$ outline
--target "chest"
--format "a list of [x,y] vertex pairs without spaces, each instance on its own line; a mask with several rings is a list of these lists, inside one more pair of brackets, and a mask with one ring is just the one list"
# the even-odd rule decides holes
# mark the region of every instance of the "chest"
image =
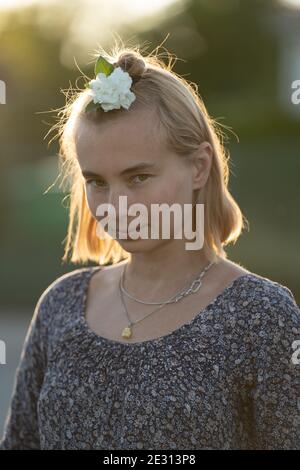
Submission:
[[[161,309],[159,305],[146,305],[134,301],[125,296],[123,297],[127,308],[128,315],[122,301],[120,290],[112,286],[106,289],[96,289],[91,286],[85,313],[85,317],[90,329],[99,335],[106,338],[122,342],[141,342],[167,335],[175,330],[179,329],[183,325],[192,321],[214,298],[214,292],[208,291],[202,286],[197,293],[188,295],[178,302],[164,305]],[[122,332],[124,328],[129,326],[131,320],[133,324],[131,327],[132,335],[130,339],[122,337]]]

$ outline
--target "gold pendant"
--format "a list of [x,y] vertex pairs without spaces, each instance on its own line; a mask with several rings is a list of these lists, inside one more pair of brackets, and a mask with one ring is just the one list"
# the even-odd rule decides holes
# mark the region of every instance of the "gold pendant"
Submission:
[[125,327],[122,332],[122,337],[125,338],[130,338],[132,335],[132,331],[130,327],[128,326],[129,327]]

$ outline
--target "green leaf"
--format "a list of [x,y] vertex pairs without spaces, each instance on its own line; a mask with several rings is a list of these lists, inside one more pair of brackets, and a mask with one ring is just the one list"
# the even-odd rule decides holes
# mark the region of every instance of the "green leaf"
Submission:
[[96,77],[98,73],[103,73],[107,76],[111,74],[114,69],[114,66],[103,57],[101,56],[100,55],[95,64],[94,70],[95,74]]
[[88,112],[99,107],[99,103],[94,103],[93,100],[89,102],[85,109],[85,112]]

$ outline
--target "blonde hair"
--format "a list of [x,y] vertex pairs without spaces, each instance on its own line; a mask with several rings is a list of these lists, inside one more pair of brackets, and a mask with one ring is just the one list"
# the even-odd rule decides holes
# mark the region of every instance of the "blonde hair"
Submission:
[[[210,260],[218,261],[216,257],[227,258],[224,246],[236,241],[247,222],[238,205],[228,190],[229,170],[229,160],[223,144],[224,135],[216,121],[210,117],[200,96],[196,84],[188,81],[175,73],[172,69],[172,58],[169,54],[169,64],[161,60],[156,48],[153,53],[143,55],[138,47],[127,47],[115,45],[110,55],[102,50],[97,52],[97,57],[100,53],[110,62],[128,72],[133,80],[132,91],[136,94],[135,108],[145,108],[155,110],[158,120],[164,131],[166,146],[185,159],[205,141],[211,144],[213,151],[212,167],[203,191],[204,215],[204,249]],[[58,113],[58,122],[53,128],[58,129],[61,171],[60,176],[68,183],[70,200],[69,219],[63,261],[67,261],[70,251],[71,255],[70,261],[76,263],[85,263],[91,260],[101,264],[116,263],[131,256],[119,243],[108,235],[104,240],[96,236],[96,221],[90,212],[86,200],[84,183],[76,156],[74,139],[79,118],[88,120],[99,125],[106,120],[116,118],[129,111],[121,108],[105,112],[100,109],[84,114],[84,108],[91,99],[87,94],[87,89],[68,89],[66,104]]]

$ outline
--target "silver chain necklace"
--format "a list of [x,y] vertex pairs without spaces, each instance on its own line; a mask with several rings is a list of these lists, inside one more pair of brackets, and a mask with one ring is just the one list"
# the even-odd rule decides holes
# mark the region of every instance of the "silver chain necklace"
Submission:
[[193,293],[197,292],[200,287],[202,282],[202,278],[206,272],[211,266],[215,262],[212,262],[204,268],[196,278],[183,289],[180,290],[180,292],[174,295],[165,301],[155,302],[148,302],[138,299],[132,295],[125,289],[124,284],[124,278],[126,266],[125,264],[121,275],[120,283],[120,287],[123,293],[128,297],[135,301],[143,304],[152,305],[160,305],[166,303],[171,303],[179,301],[183,296],[188,295],[192,292]]
[[[119,287],[122,301],[127,317],[129,323],[128,326],[123,329],[122,333],[122,337],[126,338],[130,338],[132,335],[132,326],[138,323],[147,317],[151,314],[159,310],[169,303],[174,303],[180,301],[184,297],[192,293],[196,293],[202,285],[202,278],[206,272],[215,262],[211,262],[202,270],[198,277],[191,282],[188,287],[182,290],[165,301],[157,303],[157,302],[151,303],[145,302],[135,298],[125,291],[123,284],[123,278],[126,266],[126,263],[123,268],[119,283]],[[145,315],[144,317],[134,322],[130,320],[128,312],[123,295],[124,291],[133,299],[140,303],[160,305],[159,307]],[[122,286],[124,290],[122,290]]]

